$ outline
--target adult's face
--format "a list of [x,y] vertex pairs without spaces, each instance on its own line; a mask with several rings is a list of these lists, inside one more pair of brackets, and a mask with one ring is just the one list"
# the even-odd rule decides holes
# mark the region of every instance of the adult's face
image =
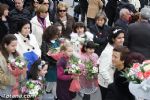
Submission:
[[43,3],[45,5],[49,8],[49,1],[48,0],[44,0]]
[[26,24],[22,27],[21,34],[26,37],[29,35],[30,31],[30,24]]
[[113,38],[114,44],[113,45],[117,47],[120,46],[122,46],[124,42],[124,33],[120,33],[114,40]]
[[14,3],[15,1],[15,5],[16,9],[21,10],[23,9],[23,4],[24,6],[23,0],[15,0]]
[[58,11],[60,17],[62,17],[66,16],[67,10],[65,7],[61,7]]
[[123,16],[123,19],[127,21],[129,21],[131,17],[131,13],[128,11],[126,11]]

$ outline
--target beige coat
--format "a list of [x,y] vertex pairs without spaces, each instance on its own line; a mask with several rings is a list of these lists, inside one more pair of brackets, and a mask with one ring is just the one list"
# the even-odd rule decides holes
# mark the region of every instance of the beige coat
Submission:
[[88,10],[87,13],[87,17],[90,18],[94,19],[98,13],[102,11],[103,3],[101,0],[89,0]]
[[15,78],[14,77],[9,70],[7,66],[7,65],[6,61],[4,57],[1,53],[0,51],[0,89],[5,89],[6,86],[10,86],[14,85],[15,81]]

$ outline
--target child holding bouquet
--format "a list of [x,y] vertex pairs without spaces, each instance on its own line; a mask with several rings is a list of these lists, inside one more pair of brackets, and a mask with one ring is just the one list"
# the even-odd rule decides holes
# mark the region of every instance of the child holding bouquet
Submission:
[[[31,99],[32,97],[35,98],[34,100],[40,99],[38,98],[43,96],[40,96],[44,94],[45,87],[43,86],[45,85],[44,80],[45,82],[44,78],[46,73],[47,73],[48,65],[45,61],[38,59],[39,60],[35,61],[31,67],[31,68],[28,75],[29,80],[27,81],[25,86],[23,87],[22,88],[22,94],[25,95],[30,95]],[[42,100],[41,98],[40,100]]]
[[58,39],[60,33],[59,32],[58,28],[56,26],[52,25],[48,27],[43,34],[43,39],[41,47],[42,55],[42,59],[48,62],[49,67],[48,68],[48,72],[45,76],[47,83],[47,87],[46,89],[47,93],[51,93],[50,92],[55,96],[53,97],[57,98],[56,93],[56,89],[57,73],[56,63],[57,61],[53,58],[51,58],[53,57],[49,55],[54,54],[55,54],[60,51],[59,49],[60,45],[60,41]]
[[[11,62],[9,62],[16,58],[20,56],[19,55],[16,50],[17,44],[17,39],[13,34],[9,34],[7,35],[3,38],[1,47],[0,62],[0,70],[1,68],[0,74],[3,76],[0,81],[0,97],[5,98],[5,95],[19,95],[19,90],[18,88],[20,84],[19,85],[19,81],[23,81],[24,80],[26,75],[25,76],[26,72],[26,66],[20,66],[25,68],[19,68],[19,66],[13,66]],[[20,65],[19,63],[18,65]]]
[[85,24],[82,22],[76,22],[73,28],[73,31],[70,35],[71,39],[71,43],[72,43],[75,50],[75,52],[80,53],[81,51],[82,45],[83,47],[84,42],[89,41],[93,41],[93,34],[87,31]]
[[97,92],[98,88],[97,76],[98,72],[97,63],[98,56],[95,52],[94,54],[95,46],[96,46],[94,42],[92,41],[88,41],[88,42],[84,44],[82,49],[81,58],[82,63],[86,64],[85,65],[83,69],[84,69],[83,72],[83,73],[80,77],[80,81],[81,89],[80,91],[83,95],[84,93],[83,100],[90,100],[91,93],[92,94],[96,92]]
[[57,65],[57,86],[56,90],[58,99],[61,100],[71,100],[75,97],[75,93],[69,91],[69,88],[72,81],[72,79],[77,78],[77,76],[73,75],[72,74],[65,71],[65,69],[69,66],[69,62],[70,58],[73,54],[73,49],[71,44],[68,40],[68,42],[65,42],[62,46],[61,48],[63,49],[63,56],[58,60]]

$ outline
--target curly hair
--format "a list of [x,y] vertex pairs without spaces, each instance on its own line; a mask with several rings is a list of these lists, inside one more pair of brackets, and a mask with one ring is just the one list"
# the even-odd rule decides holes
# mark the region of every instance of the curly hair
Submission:
[[145,56],[143,54],[136,52],[131,52],[127,57],[124,62],[124,66],[127,68],[130,68],[133,63],[141,63],[145,60]]

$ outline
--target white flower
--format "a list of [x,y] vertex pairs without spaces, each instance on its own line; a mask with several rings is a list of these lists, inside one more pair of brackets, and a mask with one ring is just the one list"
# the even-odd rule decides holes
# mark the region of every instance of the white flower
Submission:
[[29,93],[31,96],[35,96],[35,98],[38,94],[38,91],[36,91],[33,89],[29,91]]
[[26,64],[23,62],[21,62],[20,65],[23,66]]
[[82,64],[82,61],[80,60],[79,59],[78,64]]
[[75,73],[77,71],[75,70],[71,70],[72,73]]
[[35,91],[38,91],[42,88],[38,85],[36,85],[34,88]]
[[146,71],[146,72],[150,70],[150,64],[147,65],[143,67],[144,71]]
[[11,63],[15,62],[15,59],[11,59],[10,61]]
[[18,66],[20,65],[19,62],[15,62],[15,65]]
[[98,73],[98,68],[97,67],[93,67],[93,73]]
[[77,66],[74,64],[73,63],[71,67],[74,68]]

